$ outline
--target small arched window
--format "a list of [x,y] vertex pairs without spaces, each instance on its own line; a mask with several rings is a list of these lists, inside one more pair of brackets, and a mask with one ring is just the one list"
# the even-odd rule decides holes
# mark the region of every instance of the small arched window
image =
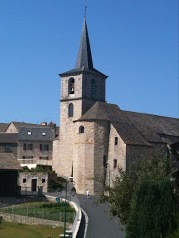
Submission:
[[95,79],[92,79],[91,82],[91,97],[95,97],[96,93],[96,84]]
[[74,107],[72,103],[70,103],[68,107],[68,117],[73,117],[74,109]]
[[68,94],[74,94],[75,92],[75,82],[74,78],[70,78],[68,82]]
[[84,133],[84,126],[80,126],[79,129],[79,134]]

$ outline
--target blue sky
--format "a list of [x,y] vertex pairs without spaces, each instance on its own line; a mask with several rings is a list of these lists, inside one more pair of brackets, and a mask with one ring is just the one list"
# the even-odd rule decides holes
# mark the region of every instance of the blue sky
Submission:
[[[108,102],[116,104],[124,110],[154,114],[172,117],[179,117],[178,93],[179,95],[178,75],[178,0],[172,0],[88,0],[87,22],[93,58],[94,67],[110,77],[107,80],[106,98]],[[78,51],[84,15],[84,8],[85,0],[0,0],[0,122],[20,121],[38,123],[43,121],[59,123],[60,78],[58,74],[74,68]]]

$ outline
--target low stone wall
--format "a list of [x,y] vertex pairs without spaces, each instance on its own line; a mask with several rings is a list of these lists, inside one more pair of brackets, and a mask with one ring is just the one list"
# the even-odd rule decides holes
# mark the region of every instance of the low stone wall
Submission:
[[[58,227],[60,227],[58,226],[63,227],[64,223],[62,222],[55,221],[43,219],[31,217],[17,215],[5,213],[1,213],[0,211],[0,216],[4,217],[3,218],[3,220],[10,222],[26,224],[35,225],[45,225]],[[72,228],[71,227],[71,226],[68,222],[67,225],[68,229]]]

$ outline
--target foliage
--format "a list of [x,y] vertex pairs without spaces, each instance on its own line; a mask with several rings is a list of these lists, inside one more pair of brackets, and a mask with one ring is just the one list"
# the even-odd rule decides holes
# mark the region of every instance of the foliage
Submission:
[[119,177],[116,177],[116,179],[113,183],[113,187],[111,188],[108,187],[107,189],[109,193],[109,197],[106,196],[107,199],[110,205],[110,209],[113,216],[117,215],[120,218],[121,222],[125,224],[127,221],[130,208],[130,205],[133,194],[135,190],[136,185],[134,180],[132,180],[120,167],[119,170]]
[[131,209],[128,221],[126,230],[127,234],[126,238],[136,238],[134,237],[143,238],[163,238],[170,234],[175,227],[175,220],[176,200],[175,196],[172,192],[172,186],[168,178],[164,178],[158,181],[152,177],[143,180],[138,188],[135,193],[132,200]]
[[68,182],[63,178],[61,177],[57,177],[57,180],[52,180],[50,183],[50,188],[55,189],[59,191],[61,191],[64,187],[64,185],[63,184]]
[[31,171],[27,166],[23,166],[21,170],[19,171],[20,173],[23,172],[30,172]]
[[29,169],[27,166],[22,167],[22,170],[19,172],[35,172],[33,173],[42,172],[49,173],[53,173],[51,166],[43,165],[38,165],[34,168]]
[[31,168],[31,172],[42,172],[51,173],[52,171],[52,170],[51,166],[41,165],[37,165],[36,168]]
[[144,179],[146,180],[152,178],[157,181],[159,181],[163,178],[169,176],[171,169],[171,165],[168,159],[159,154],[149,154],[148,158],[144,158],[136,163],[133,163],[126,173],[123,169],[119,167],[119,175],[114,179],[112,188],[106,187],[106,191],[110,195],[108,196],[101,194],[99,201],[100,202],[108,201],[110,205],[110,210],[113,215],[117,215],[120,219],[123,224],[127,224],[131,209],[131,202],[136,190],[138,189],[141,183]]

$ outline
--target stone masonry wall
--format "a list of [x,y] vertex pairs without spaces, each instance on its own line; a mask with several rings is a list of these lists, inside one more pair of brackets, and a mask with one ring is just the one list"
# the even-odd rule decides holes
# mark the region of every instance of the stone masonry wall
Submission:
[[[2,216],[4,221],[19,223],[23,224],[38,225],[45,225],[59,227],[63,227],[64,223],[63,222],[48,220],[42,219],[31,217],[17,215],[5,213],[1,213],[0,211],[0,216]],[[67,227],[70,227],[70,225],[71,224],[67,223]]]
[[[90,191],[90,194],[98,194],[103,191],[103,183],[104,179],[105,169],[103,162],[104,155],[108,153],[108,146],[109,124],[107,121],[99,121],[95,122],[75,122],[75,129],[76,133],[74,142],[75,144],[73,164],[74,162],[74,180],[76,183],[77,193],[85,193],[87,189]],[[79,127],[84,125],[84,133],[79,134]]]
[[[74,147],[73,167],[75,186],[77,190],[78,193],[82,193],[82,194],[86,193],[86,190],[89,189],[91,194],[92,193],[94,192],[94,122],[76,122],[75,125]],[[84,126],[84,133],[79,134],[79,128],[80,126]]]
[[94,138],[95,142],[94,151],[94,194],[98,194],[104,191],[104,184],[106,167],[104,163],[104,155],[106,158],[108,154],[109,144],[109,135],[110,125],[108,121],[100,121],[100,120],[95,122]]
[[6,133],[18,133],[18,132],[15,126],[11,123],[8,128],[7,127]]
[[21,172],[23,173],[19,173],[19,185],[21,186],[21,190],[24,191],[32,191],[32,179],[36,179],[37,181],[37,188],[36,188],[38,192],[38,186],[42,186],[42,190],[43,192],[47,192],[48,190],[48,173],[39,173],[41,172],[37,173],[27,172]]
[[[39,159],[39,157],[48,157],[48,160],[52,160],[52,143],[51,141],[47,141],[43,142],[39,141],[31,142],[33,141],[19,141],[18,146],[17,155],[17,159],[23,159],[22,156],[33,156],[33,158],[35,158]],[[31,150],[25,150],[23,149],[23,145],[24,143],[29,144],[33,144],[33,149]],[[49,148],[49,150],[47,151],[40,151],[40,144],[48,144]]]
[[[118,168],[121,167],[122,167],[125,172],[126,168],[126,145],[112,124],[110,124],[110,129],[109,144],[108,161],[107,170],[106,181],[108,185],[112,185],[112,182],[116,175],[117,176],[118,174]],[[115,137],[119,138],[118,139],[118,143],[119,144],[115,145]],[[114,162],[115,158],[117,160],[117,164],[115,168],[114,166]]]

